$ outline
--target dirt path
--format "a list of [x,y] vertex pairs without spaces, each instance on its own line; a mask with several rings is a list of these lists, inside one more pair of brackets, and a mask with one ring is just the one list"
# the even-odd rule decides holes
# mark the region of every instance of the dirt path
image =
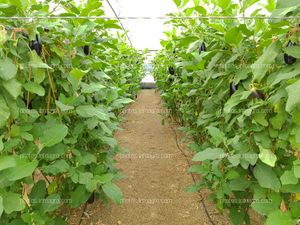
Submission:
[[[108,209],[96,203],[89,207],[88,211],[91,215],[89,219],[84,220],[82,224],[97,225],[207,225],[211,224],[208,219],[202,206],[199,202],[200,198],[197,194],[186,193],[185,190],[188,185],[192,184],[191,176],[186,172],[188,166],[184,157],[176,146],[175,136],[172,130],[168,124],[162,125],[161,121],[163,117],[158,113],[162,111],[159,94],[152,90],[142,90],[139,95],[137,101],[128,108],[122,126],[122,130],[116,133],[116,137],[121,147],[129,150],[129,152],[118,156],[118,168],[128,177],[117,183],[124,193],[124,201],[123,205],[119,206],[111,204]],[[227,225],[231,223],[219,215],[213,215],[216,224],[222,224]],[[211,213],[216,212],[213,205],[208,202],[208,209]]]

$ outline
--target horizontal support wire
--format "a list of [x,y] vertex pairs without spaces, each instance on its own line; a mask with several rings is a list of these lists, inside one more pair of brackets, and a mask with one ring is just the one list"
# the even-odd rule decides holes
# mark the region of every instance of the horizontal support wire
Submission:
[[286,20],[300,20],[300,16],[292,17],[271,17],[257,16],[253,17],[241,16],[177,16],[179,17],[173,16],[149,17],[130,17],[132,16],[126,17],[121,17],[115,18],[117,17],[101,16],[48,16],[26,17],[18,17],[14,16],[10,17],[6,17],[0,16],[0,19],[11,20],[23,20],[52,19],[109,19],[116,20],[114,19],[125,20],[174,20],[178,19],[179,20],[183,19],[183,20],[204,19],[222,19],[226,20],[229,19],[233,19],[240,20],[238,19],[249,20],[279,20],[277,19]]

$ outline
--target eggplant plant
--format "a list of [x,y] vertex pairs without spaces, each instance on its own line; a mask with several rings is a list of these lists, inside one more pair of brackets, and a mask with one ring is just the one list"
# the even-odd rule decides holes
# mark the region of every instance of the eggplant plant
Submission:
[[[115,181],[120,177],[113,158],[120,150],[113,136],[118,127],[121,111],[136,96],[142,78],[144,55],[128,45],[117,20],[100,20],[78,19],[77,16],[104,15],[101,0],[90,0],[76,5],[71,2],[46,0],[47,4],[39,1],[17,1],[3,0],[0,5],[0,150],[0,224],[11,225],[15,224],[67,225],[66,218],[61,216],[60,208],[75,208],[87,202],[93,203],[95,195],[106,204],[110,199],[117,204],[121,203],[122,193]],[[74,16],[74,19],[39,19],[25,20],[11,19],[11,17],[34,17],[38,15],[46,15],[53,16],[53,10],[49,9],[48,4],[55,6],[62,15]],[[84,55],[80,46],[84,46]],[[91,48],[94,54],[89,54]]]
[[[166,39],[161,42],[163,48],[153,61],[155,78],[165,105],[169,110],[171,118],[181,123],[182,128],[191,139],[190,149],[195,153],[193,160],[195,164],[189,168],[189,172],[202,175],[196,185],[189,186],[188,190],[194,192],[208,188],[211,192],[209,199],[213,200],[220,211],[228,213],[234,225],[250,224],[249,208],[262,216],[266,225],[296,224],[300,216],[300,138],[300,99],[297,93],[300,89],[300,65],[297,61],[300,57],[299,44],[300,40],[299,21],[293,20],[265,20],[251,19],[247,20],[215,19],[201,19],[186,20],[171,19],[168,23],[172,25],[170,31],[166,31]],[[233,1],[196,1],[173,0],[181,12],[168,15],[177,16],[226,16],[231,17],[248,13],[250,8],[257,9],[251,16],[259,16],[264,11],[275,17],[288,16],[299,16],[300,2],[296,2],[293,6],[284,0],[270,1],[264,6],[254,1],[240,1],[239,4]],[[172,83],[166,82],[165,66],[172,62],[178,69],[177,76],[181,78],[182,84],[176,80]],[[201,48],[199,56],[199,40],[204,40],[210,47],[204,54]],[[177,57],[173,59],[171,51],[176,48]],[[210,13],[213,7],[213,14]]]

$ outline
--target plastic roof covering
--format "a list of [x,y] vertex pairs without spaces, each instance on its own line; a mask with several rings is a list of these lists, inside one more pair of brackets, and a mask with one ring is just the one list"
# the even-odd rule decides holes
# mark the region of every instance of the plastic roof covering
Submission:
[[[147,48],[151,50],[156,50],[161,49],[160,40],[165,38],[164,31],[168,30],[168,26],[163,24],[167,21],[165,20],[158,20],[154,19],[150,20],[135,20],[129,19],[131,20],[121,20],[122,23],[126,30],[129,30],[128,35],[134,47],[141,50]],[[123,17],[162,17],[169,13],[174,12],[179,12],[173,0],[108,0],[116,12],[118,16]],[[248,16],[257,9],[259,5],[263,5],[267,3],[268,0],[260,0],[249,8],[246,12],[244,16]],[[105,11],[106,16],[114,16],[112,11],[106,0],[103,0]],[[192,0],[187,4],[193,6]],[[238,3],[238,0],[230,0],[233,2]],[[213,11],[213,7],[206,10]],[[268,12],[263,10],[263,14]]]
[[[147,48],[153,50],[161,49],[160,43],[160,39],[163,39],[165,37],[163,31],[167,30],[167,25],[164,25],[165,20],[157,20],[153,19],[149,20],[142,20],[144,19],[135,20],[129,19],[131,20],[121,20],[122,23],[126,30],[129,30],[128,35],[132,42],[134,47],[141,50]],[[109,0],[110,4],[112,5],[118,16],[123,17],[157,17],[164,16],[168,13],[177,11],[176,5],[174,4],[172,0]],[[112,11],[106,0],[103,0],[105,11],[106,16],[114,16]]]

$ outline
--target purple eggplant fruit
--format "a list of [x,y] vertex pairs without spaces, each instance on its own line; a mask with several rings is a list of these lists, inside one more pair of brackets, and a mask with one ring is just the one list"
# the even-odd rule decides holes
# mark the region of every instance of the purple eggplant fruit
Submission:
[[95,192],[93,192],[87,201],[89,204],[93,204],[95,199]]
[[238,88],[238,83],[236,86],[232,81],[230,84],[230,96],[234,94],[237,90]]
[[204,42],[202,42],[201,47],[199,49],[199,55],[201,52],[205,52],[206,50],[206,46]]
[[249,165],[248,168],[248,174],[252,176],[253,176],[254,172],[254,169],[256,165]]
[[169,67],[168,70],[171,75],[174,75],[175,73],[175,71],[173,67]]
[[85,55],[90,55],[91,53],[90,47],[88,45],[84,45],[86,46],[83,46],[83,50]]
[[35,50],[38,55],[41,55],[42,49],[42,45],[41,41],[38,36],[37,34],[36,36],[36,40],[32,40],[30,41],[29,46],[31,50]]
[[[284,60],[287,65],[291,65],[295,63],[297,59],[292,56],[289,55],[285,53],[284,56]],[[287,47],[295,46],[297,44],[295,43],[291,43],[293,42],[289,41]]]
[[258,90],[254,90],[252,91],[252,95],[255,99],[256,98],[264,100],[265,98],[264,94],[260,91]]

